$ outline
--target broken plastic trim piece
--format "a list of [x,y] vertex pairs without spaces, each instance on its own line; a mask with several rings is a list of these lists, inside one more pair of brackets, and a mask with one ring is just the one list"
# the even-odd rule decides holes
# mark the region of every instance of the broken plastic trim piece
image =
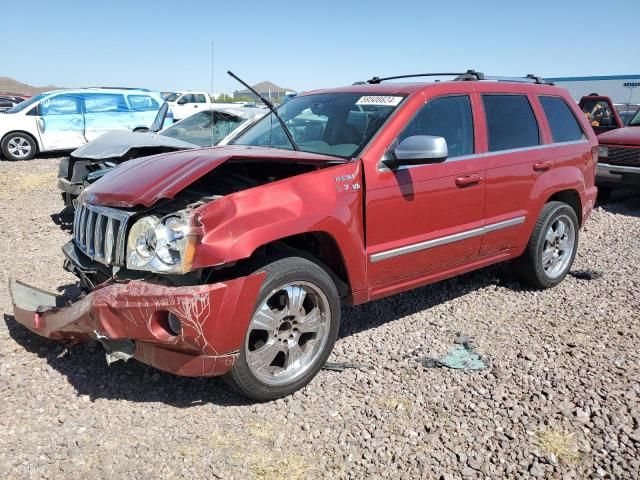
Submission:
[[119,360],[127,361],[134,356],[135,344],[132,340],[124,339],[117,339],[119,340],[110,339],[96,331],[94,331],[96,338],[102,345],[106,351],[106,360],[108,365]]
[[362,364],[349,362],[326,362],[321,369],[326,370],[341,372],[347,369],[368,369],[372,367],[366,364]]
[[586,269],[582,270],[571,270],[568,274],[577,279],[590,281],[599,279],[603,277],[603,273],[599,271],[591,269]]
[[456,339],[454,347],[450,350],[448,354],[438,358],[427,357],[419,360],[422,365],[426,368],[433,368],[444,367],[453,369],[470,370],[481,370],[487,368],[487,364],[477,352],[475,352],[472,339],[460,334]]
[[28,285],[18,280],[9,279],[9,289],[12,299],[14,305],[25,310],[41,312],[54,308],[59,308],[65,305],[64,299],[60,296]]

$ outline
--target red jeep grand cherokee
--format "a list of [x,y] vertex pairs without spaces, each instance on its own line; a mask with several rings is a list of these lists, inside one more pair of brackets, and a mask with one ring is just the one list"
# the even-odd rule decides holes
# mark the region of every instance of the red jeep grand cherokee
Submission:
[[558,285],[571,267],[578,244],[578,231],[592,210],[597,190],[593,187],[598,145],[590,125],[565,90],[547,85],[534,77],[521,81],[484,81],[482,74],[470,71],[452,81],[428,83],[385,83],[376,77],[367,84],[304,93],[277,109],[282,121],[270,113],[226,146],[157,155],[127,162],[82,193],[74,219],[73,240],[63,247],[67,268],[80,278],[82,297],[68,300],[13,281],[11,287],[16,320],[40,335],[72,343],[98,338],[107,349],[107,361],[134,358],[165,371],[188,376],[222,376],[241,393],[256,399],[270,399],[290,394],[310,381],[326,361],[339,332],[341,304],[359,304],[513,258],[519,276],[538,289]]

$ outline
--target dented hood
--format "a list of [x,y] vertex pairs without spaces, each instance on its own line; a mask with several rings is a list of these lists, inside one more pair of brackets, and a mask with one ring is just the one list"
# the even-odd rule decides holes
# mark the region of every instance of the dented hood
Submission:
[[155,133],[120,131],[112,131],[104,134],[92,141],[80,147],[71,153],[72,157],[84,159],[97,160],[122,157],[133,148],[152,147],[159,147],[172,148],[178,150],[198,148],[198,145]]
[[82,193],[80,200],[97,205],[128,208],[140,205],[147,207],[152,205],[161,199],[171,199],[179,192],[221,164],[231,159],[279,161],[311,164],[344,163],[342,158],[310,153],[283,150],[271,148],[239,146],[222,146],[216,147],[175,152],[140,158],[126,162],[106,175]]
[[598,135],[598,142],[602,145],[621,145],[640,146],[640,127],[636,126],[626,127],[613,130]]

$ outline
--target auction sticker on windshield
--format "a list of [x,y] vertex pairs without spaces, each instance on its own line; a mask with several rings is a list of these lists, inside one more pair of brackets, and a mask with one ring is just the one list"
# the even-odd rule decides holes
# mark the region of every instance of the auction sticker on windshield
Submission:
[[365,105],[388,106],[396,106],[402,101],[403,97],[401,96],[362,96],[356,103],[356,105]]

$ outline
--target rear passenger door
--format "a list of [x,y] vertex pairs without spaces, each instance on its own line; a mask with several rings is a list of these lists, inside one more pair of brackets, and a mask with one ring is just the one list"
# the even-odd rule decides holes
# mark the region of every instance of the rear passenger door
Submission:
[[87,141],[91,141],[107,132],[115,130],[130,130],[130,114],[123,94],[101,93],[83,93],[85,108],[85,134]]
[[584,146],[588,143],[587,136],[580,125],[573,111],[564,98],[552,96],[542,95],[537,97],[545,114],[552,138],[554,157],[554,169],[560,169],[564,167],[577,167],[581,169],[586,183],[590,185],[589,177],[594,175],[593,168],[585,168],[591,164],[593,153]]
[[486,199],[484,233],[480,252],[480,256],[492,256],[527,243],[525,223],[537,212],[532,212],[531,193],[537,177],[553,167],[553,155],[552,146],[543,144],[543,136],[532,103],[533,98],[525,94],[513,93],[481,93],[481,101],[485,115],[487,144]]

